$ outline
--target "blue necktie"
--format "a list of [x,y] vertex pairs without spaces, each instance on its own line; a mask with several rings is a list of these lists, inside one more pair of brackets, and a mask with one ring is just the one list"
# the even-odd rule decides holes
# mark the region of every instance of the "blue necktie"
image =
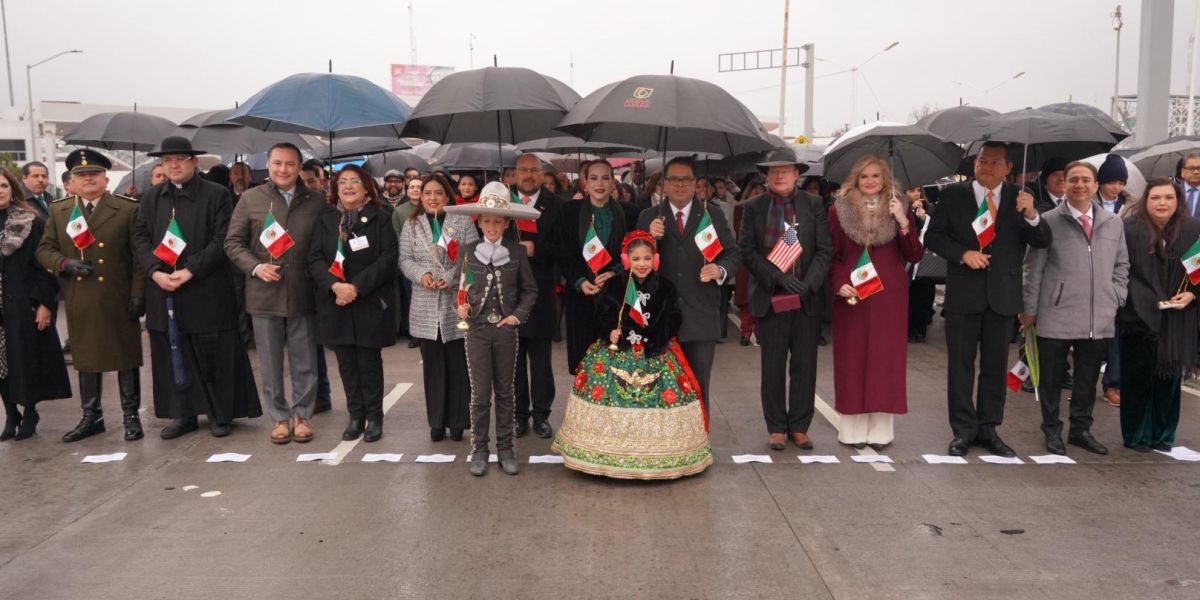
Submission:
[[1189,209],[1189,213],[1192,217],[1197,215],[1197,196],[1198,188],[1192,188],[1188,189],[1187,198]]
[[294,192],[281,192],[281,196],[283,197],[285,204],[290,206],[290,202],[293,198]]

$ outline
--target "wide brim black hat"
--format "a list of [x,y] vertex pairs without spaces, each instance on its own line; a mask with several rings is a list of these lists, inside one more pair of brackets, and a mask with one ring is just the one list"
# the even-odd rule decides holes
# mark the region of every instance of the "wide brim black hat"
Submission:
[[155,157],[159,157],[167,155],[180,155],[197,156],[207,153],[202,150],[193,149],[191,142],[187,138],[180,136],[170,136],[163,139],[158,149],[148,153],[148,156]]
[[795,166],[798,170],[801,176],[810,169],[809,165],[799,160],[795,152],[791,148],[781,147],[773,150],[766,156],[762,162],[756,163],[758,170],[764,174],[767,172],[770,167],[783,166]]

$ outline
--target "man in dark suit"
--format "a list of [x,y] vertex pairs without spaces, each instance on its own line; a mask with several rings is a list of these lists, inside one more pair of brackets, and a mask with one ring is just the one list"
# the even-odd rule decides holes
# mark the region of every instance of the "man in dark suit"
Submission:
[[1066,192],[1066,184],[1064,170],[1067,164],[1066,160],[1059,157],[1053,157],[1046,160],[1041,169],[1038,179],[1038,184],[1035,188],[1035,205],[1039,213],[1045,213],[1058,207],[1065,200]]
[[24,164],[21,169],[22,177],[22,183],[29,193],[28,202],[36,211],[39,217],[44,220],[48,218],[49,206],[55,199],[49,187],[49,173],[45,164],[35,161],[31,161]]
[[[745,202],[738,241],[739,253],[752,276],[750,287],[750,309],[759,322],[761,353],[761,401],[769,434],[768,445],[772,450],[783,450],[789,431],[794,444],[803,449],[813,448],[807,432],[814,413],[817,349],[822,310],[819,292],[827,276],[832,253],[832,246],[826,209],[821,198],[797,189],[799,177],[807,169],[789,148],[773,151],[759,167],[767,175],[767,191]],[[785,272],[767,259],[771,250],[792,225],[802,250],[794,265]],[[790,378],[790,392],[786,388],[786,378]]]
[[536,208],[542,215],[538,220],[514,221],[506,234],[508,238],[517,240],[525,247],[538,289],[538,296],[529,318],[520,324],[515,385],[516,407],[516,437],[523,437],[528,433],[532,416],[534,432],[541,438],[553,437],[553,430],[548,421],[555,393],[555,385],[551,360],[551,341],[555,331],[557,313],[555,292],[556,274],[551,246],[554,220],[563,201],[543,187],[543,169],[540,159],[532,154],[524,154],[516,162],[516,192],[521,203]]
[[[995,432],[1003,419],[1009,339],[1014,318],[1022,309],[1022,265],[1027,246],[1045,248],[1051,243],[1051,233],[1035,208],[1033,195],[1003,181],[1013,167],[1004,143],[986,142],[974,162],[975,181],[951,185],[941,192],[941,200],[924,239],[927,247],[947,261],[947,281],[943,313],[946,323],[948,366],[948,398],[949,418],[954,436],[947,453],[963,457],[972,443],[1000,456],[1016,456]],[[985,202],[994,224],[994,239],[982,248],[972,224]],[[976,355],[980,354],[977,400],[973,401]]]
[[[661,263],[659,273],[670,280],[677,290],[679,307],[683,320],[677,339],[698,381],[703,402],[709,407],[711,370],[725,312],[721,303],[723,298],[721,286],[737,271],[738,261],[734,238],[722,211],[695,197],[696,181],[692,158],[680,157],[667,162],[665,173],[666,196],[668,201],[642,211],[638,220],[638,228],[647,231],[656,238]],[[705,258],[695,238],[703,233],[699,227],[706,213],[709,217],[722,250],[710,261]]]

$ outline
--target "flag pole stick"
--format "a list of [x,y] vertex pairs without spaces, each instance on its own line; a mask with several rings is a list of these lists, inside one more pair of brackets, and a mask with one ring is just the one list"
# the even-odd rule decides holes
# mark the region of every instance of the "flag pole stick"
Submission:
[[[625,298],[626,295],[623,291],[622,296],[622,302],[618,312],[618,319],[616,329],[619,333],[621,329],[623,319],[624,309],[626,305]],[[608,347],[609,352],[616,352],[619,348],[617,343],[613,342]],[[632,279],[632,270],[630,270],[627,276],[626,292]]]

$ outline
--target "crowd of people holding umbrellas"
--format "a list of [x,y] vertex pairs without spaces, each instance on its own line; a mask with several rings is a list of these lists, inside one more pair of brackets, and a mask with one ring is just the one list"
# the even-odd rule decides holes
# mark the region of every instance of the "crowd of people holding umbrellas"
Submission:
[[[1090,430],[1102,370],[1104,399],[1120,408],[1122,445],[1138,451],[1171,450],[1179,417],[1181,384],[1197,364],[1197,289],[1200,279],[1200,139],[1180,138],[1133,151],[1112,150],[1128,134],[1096,109],[1069,103],[1003,113],[969,106],[936,111],[915,124],[871,123],[847,131],[822,150],[772,137],[742,103],[713,83],[674,75],[642,75],[611,83],[582,98],[562,82],[525,68],[489,67],[445,76],[413,108],[364,78],[302,73],[270,85],[233,109],[200,114],[179,125],[138,112],[97,114],[68,133],[67,197],[56,200],[40,162],[0,178],[0,388],[7,414],[2,439],[26,439],[37,433],[37,402],[73,395],[54,319],[61,299],[84,416],[62,439],[72,443],[104,431],[102,373],[116,371],[126,441],[140,439],[141,318],[149,336],[155,417],[170,420],[160,435],[169,440],[195,431],[203,414],[213,436],[229,436],[234,419],[269,415],[274,444],[313,440],[312,415],[329,407],[324,347],[335,354],[350,414],[342,440],[378,441],[383,434],[384,349],[402,332],[420,352],[430,438],[471,439],[471,473],[483,476],[493,449],[505,473],[519,472],[514,439],[531,433],[552,440],[568,468],[618,478],[673,478],[702,472],[713,460],[707,434],[716,346],[725,336],[731,306],[740,311],[741,345],[760,345],[760,392],[769,448],[809,448],[822,326],[830,326],[839,442],[879,450],[893,443],[893,416],[907,413],[906,344],[923,341],[934,310],[935,285],[944,284],[949,455],[965,456],[974,445],[1003,458],[1016,454],[1000,437],[1007,388],[1037,393],[1046,451],[1066,454],[1060,408],[1062,389],[1071,389],[1066,443],[1102,455],[1109,450]],[[153,159],[115,194],[108,192],[106,149],[145,152]],[[558,432],[549,423],[557,391],[551,346],[564,333],[571,390]],[[237,156],[202,173],[198,157],[208,152]],[[570,176],[546,161],[553,155],[575,159]],[[259,382],[250,367],[248,346],[257,350]],[[1014,366],[1009,344],[1023,341]]]

